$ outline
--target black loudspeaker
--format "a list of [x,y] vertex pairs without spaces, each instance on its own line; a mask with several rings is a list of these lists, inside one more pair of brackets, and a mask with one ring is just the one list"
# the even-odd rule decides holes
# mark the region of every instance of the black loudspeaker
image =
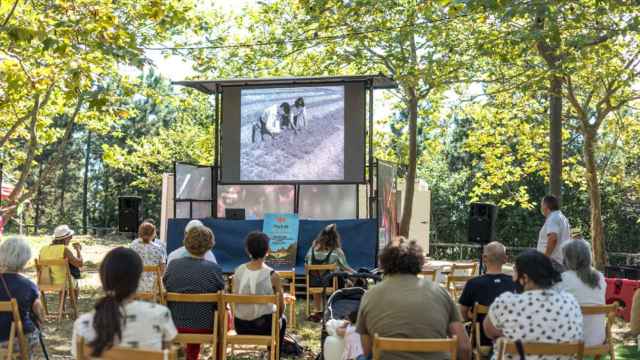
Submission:
[[469,242],[482,244],[486,244],[495,240],[495,225],[497,214],[497,208],[494,204],[480,203],[473,203],[470,205],[469,228]]
[[139,225],[142,221],[143,212],[142,205],[142,200],[140,197],[132,196],[120,196],[118,199],[118,226],[119,232],[130,233],[137,233]]

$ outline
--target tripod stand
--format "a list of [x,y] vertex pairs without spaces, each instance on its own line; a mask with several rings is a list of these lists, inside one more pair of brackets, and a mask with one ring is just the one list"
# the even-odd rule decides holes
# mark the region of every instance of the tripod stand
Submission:
[[478,273],[479,275],[483,275],[485,273],[486,269],[484,268],[483,259],[484,248],[485,244],[480,242],[479,264]]

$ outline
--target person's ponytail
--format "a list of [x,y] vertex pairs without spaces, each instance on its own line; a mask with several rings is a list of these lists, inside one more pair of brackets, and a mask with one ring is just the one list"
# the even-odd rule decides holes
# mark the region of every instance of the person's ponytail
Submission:
[[117,300],[115,296],[105,296],[97,301],[95,305],[95,312],[93,320],[93,326],[96,333],[96,338],[88,344],[92,349],[91,356],[98,357],[102,355],[103,351],[110,349],[114,345],[114,341],[122,338],[122,331],[121,327],[123,314],[122,315],[121,303]]
[[91,356],[100,357],[104,351],[108,350],[122,340],[122,328],[125,324],[123,317],[125,302],[136,292],[143,268],[143,261],[136,252],[127,248],[119,247],[110,251],[103,260],[100,267],[100,277],[105,295],[96,302],[93,320],[93,327],[97,337],[88,343],[92,350]]

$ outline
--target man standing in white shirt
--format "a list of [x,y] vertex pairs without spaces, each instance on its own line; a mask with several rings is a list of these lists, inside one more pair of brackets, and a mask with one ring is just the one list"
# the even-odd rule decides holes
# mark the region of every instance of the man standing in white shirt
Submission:
[[549,257],[552,261],[554,269],[564,272],[562,246],[571,239],[570,223],[560,210],[559,199],[552,195],[547,195],[542,199],[541,206],[541,210],[546,219],[544,224],[539,233],[539,237],[537,245],[537,250]]

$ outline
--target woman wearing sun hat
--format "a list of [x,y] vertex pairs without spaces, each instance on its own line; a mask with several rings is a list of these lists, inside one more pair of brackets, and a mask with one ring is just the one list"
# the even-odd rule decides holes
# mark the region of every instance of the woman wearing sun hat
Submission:
[[[68,246],[74,235],[74,231],[70,229],[68,225],[60,225],[55,228],[52,243],[44,247],[40,250],[39,257],[42,260],[46,260],[67,259],[69,264],[69,269],[73,279],[74,285],[77,289],[77,279],[80,278],[80,270],[83,265],[83,261],[81,253],[81,246],[78,242],[73,244],[75,255]],[[65,269],[58,267],[51,267],[51,279],[53,284],[60,284],[64,282],[65,276]]]

